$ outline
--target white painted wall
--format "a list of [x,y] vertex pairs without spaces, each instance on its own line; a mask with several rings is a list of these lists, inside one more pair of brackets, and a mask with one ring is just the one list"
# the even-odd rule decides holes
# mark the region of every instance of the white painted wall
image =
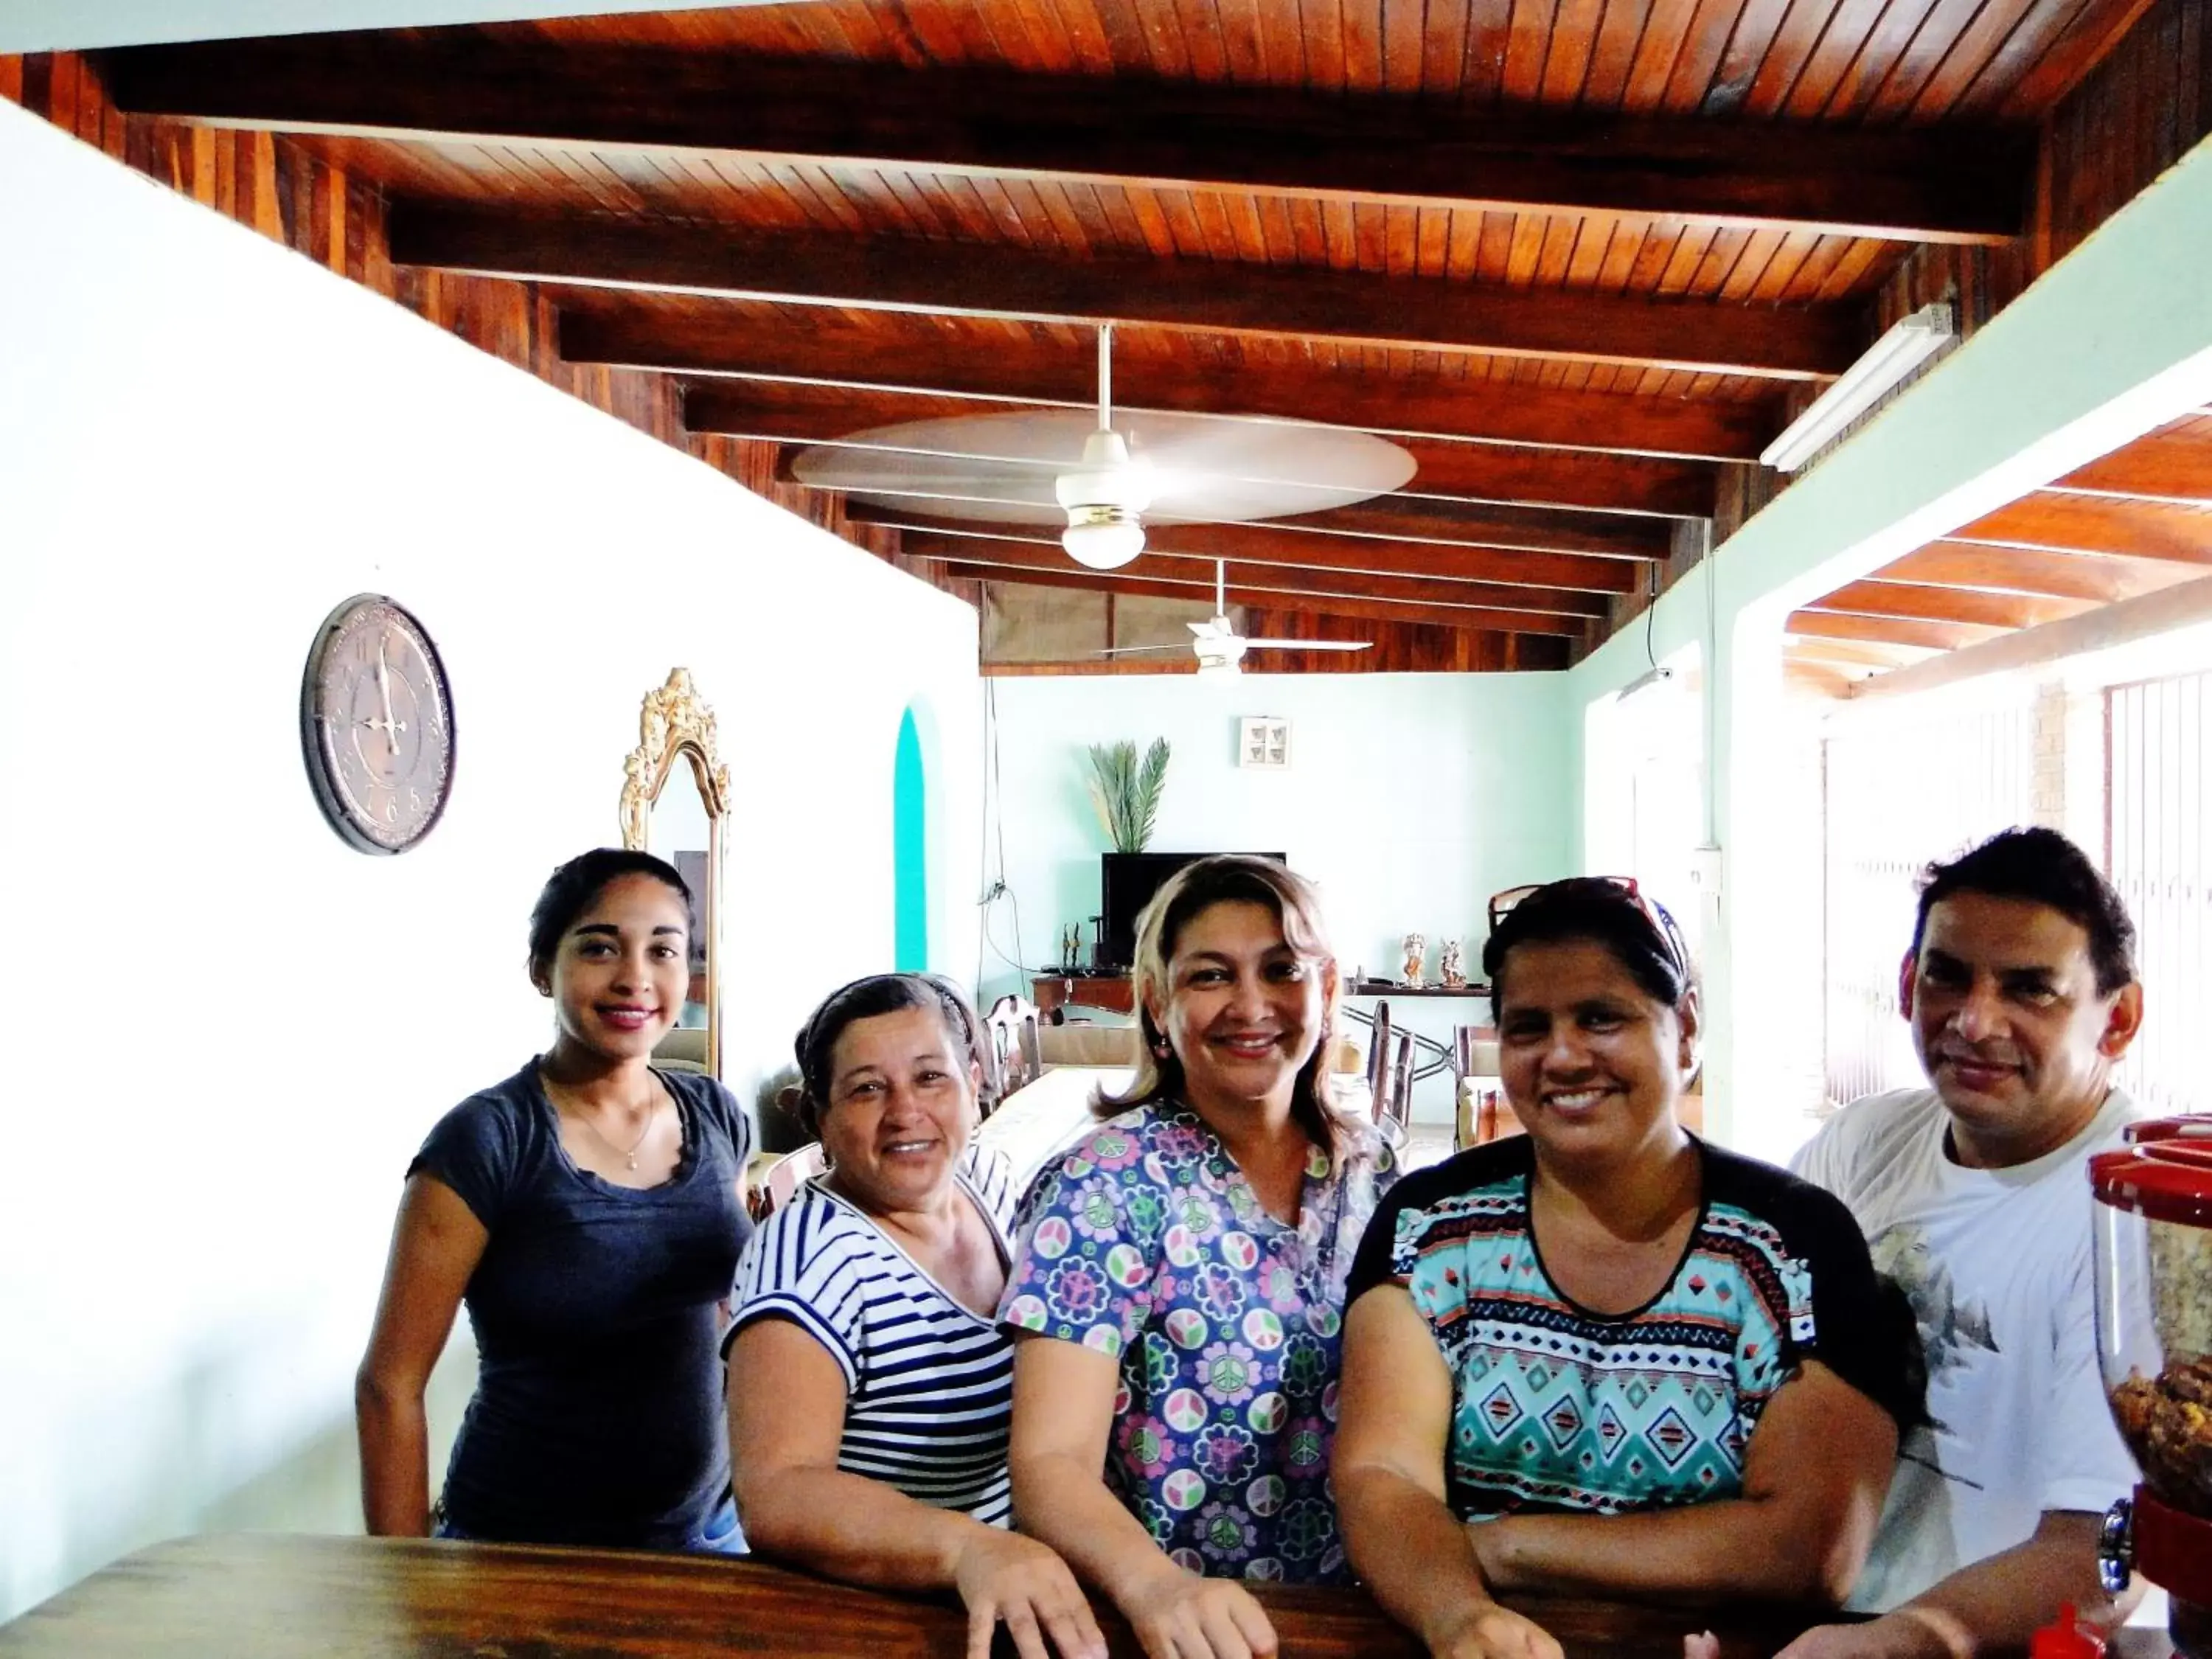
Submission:
[[[526,910],[556,861],[617,835],[617,800],[641,696],[682,663],[717,710],[735,796],[726,981],[730,1082],[741,1092],[779,1062],[812,998],[891,953],[891,768],[902,708],[918,698],[937,743],[935,939],[949,971],[972,968],[977,785],[975,614],[690,461],[0,103],[0,866],[11,880],[0,988],[8,1073],[0,1115],[10,1168],[0,1225],[0,1620],[128,1547],[204,1526],[355,1526],[350,1392],[405,1161],[440,1111],[521,1063],[548,1030],[522,968]],[[416,612],[444,652],[457,711],[458,785],[447,817],[419,850],[394,860],[352,853],[321,822],[301,768],[295,711],[305,652],[331,606],[359,590],[389,592]],[[836,650],[799,618],[835,617]]]
[[[1034,967],[1056,964],[1059,927],[1099,910],[1098,854],[1109,845],[1088,796],[1090,743],[1168,738],[1173,751],[1152,851],[1279,851],[1319,884],[1340,964],[1395,977],[1406,932],[1426,933],[1431,977],[1443,937],[1462,938],[1469,975],[1477,975],[1489,894],[1514,884],[1567,874],[1574,863],[1570,827],[1576,786],[1564,674],[1247,676],[1226,682],[1184,676],[997,678],[984,683],[995,706],[1000,811],[986,827],[986,863],[994,875],[1002,830],[1006,878],[1022,922],[1016,951],[1013,902],[992,905],[983,981],[990,995],[1014,988],[1018,977],[1000,951]],[[1238,717],[1265,714],[1291,721],[1292,766],[1281,771],[1239,768],[1236,754]],[[1478,1017],[1472,1004],[1398,1002],[1393,1016],[1425,1030]],[[1425,1117],[1445,1115],[1449,1090],[1426,1086],[1417,1098]]]

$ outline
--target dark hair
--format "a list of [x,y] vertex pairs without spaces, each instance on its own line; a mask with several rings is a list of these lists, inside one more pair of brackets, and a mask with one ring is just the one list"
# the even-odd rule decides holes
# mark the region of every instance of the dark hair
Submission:
[[2010,828],[1987,839],[1950,862],[1931,861],[1922,872],[1911,952],[1917,959],[1933,906],[1962,891],[2040,904],[2056,911],[2086,932],[2099,994],[2107,997],[2135,980],[2136,930],[2118,894],[2076,844],[2056,830],[2039,826]]
[[[1273,860],[1240,854],[1219,854],[1196,860],[1178,871],[1163,884],[1137,918],[1132,989],[1143,1043],[1135,1075],[1127,1089],[1117,1095],[1099,1094],[1093,1109],[1103,1118],[1158,1099],[1181,1100],[1184,1085],[1183,1066],[1148,1010],[1147,991],[1164,1005],[1170,994],[1168,965],[1182,928],[1205,909],[1221,902],[1249,902],[1263,906],[1276,916],[1287,945],[1302,957],[1334,962],[1325,935],[1317,892],[1309,881]],[[1335,1103],[1328,1073],[1336,1034],[1337,996],[1332,994],[1324,1007],[1322,1030],[1313,1052],[1296,1077],[1291,1100],[1291,1115],[1316,1144],[1334,1156],[1343,1146],[1349,1118]]]
[[1503,971],[1509,952],[1517,945],[1579,940],[1597,944],[1608,951],[1645,993],[1668,1007],[1678,1007],[1694,984],[1688,953],[1671,916],[1656,902],[1616,880],[1577,876],[1537,887],[1500,918],[1484,945],[1481,968],[1489,982],[1492,1021],[1499,1017],[1503,996]]
[[688,908],[692,896],[687,884],[673,866],[647,852],[623,848],[601,848],[582,854],[557,866],[545,884],[533,908],[530,920],[528,965],[534,980],[548,975],[562,938],[615,879],[631,875],[644,875],[660,881],[684,898]]
[[939,1015],[957,1053],[981,1066],[981,1024],[966,996],[949,981],[934,975],[902,973],[869,975],[844,985],[823,1000],[797,1034],[793,1048],[801,1079],[793,1099],[786,1099],[810,1137],[819,1139],[822,1115],[829,1106],[835,1046],[848,1028],[856,1021],[915,1008],[932,1009]]

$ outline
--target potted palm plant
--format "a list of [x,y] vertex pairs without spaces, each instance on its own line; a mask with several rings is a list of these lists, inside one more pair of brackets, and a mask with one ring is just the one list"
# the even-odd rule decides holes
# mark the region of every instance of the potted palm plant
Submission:
[[1090,745],[1089,753],[1093,770],[1091,794],[1102,823],[1117,853],[1143,852],[1152,836],[1170,751],[1166,738],[1155,738],[1140,761],[1133,741]]

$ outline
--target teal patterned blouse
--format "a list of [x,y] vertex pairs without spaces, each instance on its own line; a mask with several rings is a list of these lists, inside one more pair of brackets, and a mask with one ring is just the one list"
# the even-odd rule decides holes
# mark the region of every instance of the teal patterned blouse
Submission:
[[1746,1450],[1766,1404],[1814,1357],[1904,1420],[1913,1415],[1907,1335],[1879,1288],[1863,1236],[1846,1209],[1831,1195],[1770,1166],[1700,1145],[1704,1206],[1673,1276],[1647,1305],[1620,1315],[1580,1307],[1553,1284],[1528,1222],[1533,1143],[1524,1136],[1472,1150],[1401,1182],[1372,1222],[1351,1279],[1352,1298],[1382,1284],[1402,1285],[1433,1334],[1454,1380],[1445,1482],[1450,1507],[1463,1520],[1530,1510],[1620,1513],[1740,1496]]

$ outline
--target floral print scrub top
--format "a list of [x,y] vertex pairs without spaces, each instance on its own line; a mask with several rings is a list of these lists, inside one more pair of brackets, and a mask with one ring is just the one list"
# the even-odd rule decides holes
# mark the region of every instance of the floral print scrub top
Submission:
[[1310,1149],[1295,1227],[1270,1216],[1221,1143],[1199,1116],[1182,1106],[1158,1102],[1108,1121],[1044,1168],[1030,1190],[1017,1223],[1020,1243],[1000,1315],[1007,1328],[1080,1343],[1120,1361],[1105,1478],[1173,1561],[1200,1575],[1310,1583],[1343,1582],[1347,1575],[1328,1474],[1335,1425],[1346,1284],[1364,1228],[1397,1173],[1391,1152],[1370,1124],[1354,1124],[1334,1176],[1327,1152]]

